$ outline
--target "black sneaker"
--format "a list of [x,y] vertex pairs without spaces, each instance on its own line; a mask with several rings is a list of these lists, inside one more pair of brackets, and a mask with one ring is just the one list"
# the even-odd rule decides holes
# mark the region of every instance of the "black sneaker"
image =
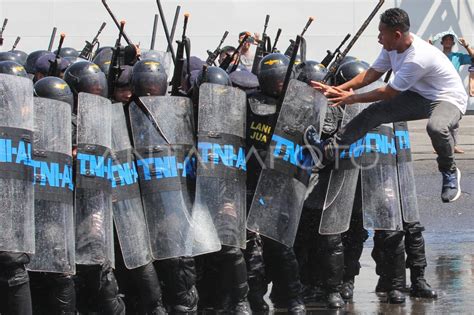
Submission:
[[446,203],[448,202],[452,202],[456,200],[460,197],[461,193],[460,183],[461,177],[461,172],[457,167],[454,172],[441,172],[443,180],[441,197],[442,201]]

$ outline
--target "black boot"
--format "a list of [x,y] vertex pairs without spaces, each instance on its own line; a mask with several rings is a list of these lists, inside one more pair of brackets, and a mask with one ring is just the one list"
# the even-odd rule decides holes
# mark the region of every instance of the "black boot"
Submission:
[[199,297],[195,286],[196,282],[196,269],[194,259],[189,257],[179,257],[170,259],[162,260],[155,262],[159,278],[164,282],[164,301],[171,314],[196,314]]
[[432,299],[437,299],[437,292],[431,288],[427,282],[424,277],[424,268],[420,267],[414,267],[410,269],[411,274],[410,279],[411,277],[411,285],[410,296],[415,297],[427,298]]
[[304,303],[301,298],[293,298],[295,299],[290,299],[288,302],[288,306],[287,311],[288,309],[288,314],[293,315],[302,315],[306,314],[306,309]]
[[232,305],[226,310],[226,314],[239,315],[248,315],[252,314],[249,303],[247,300],[242,300],[233,305]]
[[390,290],[390,283],[389,281],[385,275],[380,275],[376,286],[375,291],[378,296],[386,296],[387,294]]
[[249,303],[246,298],[242,300],[235,303],[228,301],[226,301],[223,306],[216,308],[218,309],[214,309],[214,314],[219,315],[251,315],[252,313]]
[[178,293],[176,296],[176,303],[171,306],[170,314],[197,314],[197,307],[199,298],[197,290],[194,285],[189,291],[185,292]]
[[[265,302],[264,297],[267,290],[267,285],[263,279],[258,280],[254,278],[248,280],[250,290],[248,294],[248,301],[250,305],[252,311],[261,314],[268,314],[269,310],[269,305]],[[257,281],[260,283],[255,283]]]
[[353,298],[354,290],[354,278],[351,279],[345,280],[344,279],[340,292],[341,297],[345,300],[350,300]]
[[150,312],[147,314],[154,315],[164,315],[168,314],[166,308],[161,304],[159,304]]
[[393,289],[395,290],[391,290],[388,294],[388,303],[393,304],[401,304],[405,303],[405,295],[399,290]]
[[390,275],[391,285],[391,290],[388,294],[388,302],[392,304],[400,304],[405,303],[405,294],[402,292],[405,288],[405,275],[405,252],[403,243],[400,244],[402,245],[398,247],[392,252],[387,254],[388,262],[387,262],[389,270],[388,274]]
[[247,247],[244,252],[244,256],[247,268],[247,279],[249,290],[247,297],[252,311],[261,314],[267,314],[269,311],[269,305],[265,302],[264,297],[267,291],[268,286],[265,277],[265,267],[263,259],[263,245],[260,236],[254,233],[248,233]]
[[388,272],[387,261],[383,247],[384,235],[381,233],[376,233],[374,236],[374,245],[372,253],[372,257],[376,264],[376,273],[379,277],[375,290],[376,294],[381,297],[385,297],[390,290],[391,283],[388,277]]
[[344,306],[344,301],[339,292],[331,292],[333,293],[329,293],[327,297],[327,302],[328,308],[334,309],[341,308]]
[[303,287],[302,296],[305,304],[316,303],[325,299],[326,295],[322,286],[314,286],[308,285]]

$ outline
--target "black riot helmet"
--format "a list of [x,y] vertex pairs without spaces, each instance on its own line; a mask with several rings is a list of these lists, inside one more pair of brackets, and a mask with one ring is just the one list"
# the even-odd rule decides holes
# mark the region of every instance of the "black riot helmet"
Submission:
[[[190,94],[194,105],[197,105],[199,102],[199,91],[201,84],[205,83],[209,83],[227,86],[232,86],[232,82],[227,72],[219,67],[209,66],[203,66],[201,70],[191,71],[190,78],[188,79],[192,82],[192,87],[188,94]],[[197,122],[197,115],[198,109],[195,109],[195,115],[196,113],[195,119]]]
[[164,53],[156,50],[149,50],[142,52],[140,57],[143,59],[153,60],[155,61],[162,62],[163,56]]
[[1,61],[0,64],[0,73],[14,75],[22,77],[28,77],[28,76],[24,67],[20,64],[16,62],[8,60],[9,61]]
[[227,72],[219,67],[210,66],[212,67],[205,67],[199,71],[195,80],[193,86],[198,89],[202,83],[210,83],[228,86],[232,86],[232,83]]
[[347,62],[357,60],[359,59],[353,56],[347,55],[342,59],[342,60],[340,64],[341,65]]
[[70,104],[72,109],[74,103],[74,99],[73,94],[70,88],[67,83],[63,80],[57,77],[46,77],[39,80],[34,84],[34,95],[40,97],[62,101]]
[[369,69],[370,65],[366,62],[357,59],[353,59],[355,60],[348,61],[340,65],[336,72],[335,81],[335,85],[340,85],[345,83],[349,81],[359,74]]
[[150,59],[145,59],[137,62],[133,67],[131,79],[132,91],[135,96],[161,96],[166,94],[168,83],[168,78],[165,70],[163,66],[160,62]]
[[19,57],[11,52],[7,51],[3,52],[0,52],[0,61],[13,61],[17,63],[21,64],[21,61]]
[[101,70],[105,73],[106,76],[108,76],[109,70],[111,63],[113,52],[112,48],[108,47],[104,47],[101,51],[97,53],[93,60],[94,63],[99,66]]
[[109,46],[102,46],[100,47],[95,51],[94,56],[93,58],[103,51],[105,50],[109,50],[112,51],[113,47]]
[[28,59],[28,54],[26,52],[19,50],[12,50],[10,52],[16,55],[18,59],[20,64],[24,66],[26,65],[27,57]]
[[[53,53],[49,53],[44,55],[37,59],[35,66],[36,72],[42,73],[43,75],[47,75],[49,71],[51,64],[56,61],[56,57]],[[63,73],[70,64],[65,58],[59,58],[58,63],[58,69]]]
[[299,74],[297,79],[308,84],[312,81],[314,81],[321,82],[324,78],[328,71],[326,67],[318,62],[316,61],[309,60],[305,62],[300,64],[298,68],[299,68]]
[[266,56],[260,61],[258,75],[258,79],[261,91],[268,96],[278,97],[282,90],[287,70],[289,63],[289,58],[283,54],[279,53],[273,53]]
[[[79,56],[79,52],[75,49],[70,47],[62,47],[59,55],[62,57],[77,57]],[[57,54],[57,50],[56,51],[55,49],[54,54]]]
[[44,55],[49,54],[51,54],[51,52],[46,50],[37,50],[39,51],[35,51],[29,54],[27,58],[25,68],[27,72],[27,73],[32,74],[36,73],[35,65],[38,58],[39,58]]
[[88,61],[81,61],[73,64],[67,69],[64,75],[64,79],[68,84],[72,91],[76,95],[81,92],[84,92],[101,96],[107,97],[108,93],[107,82],[105,75],[96,64]]

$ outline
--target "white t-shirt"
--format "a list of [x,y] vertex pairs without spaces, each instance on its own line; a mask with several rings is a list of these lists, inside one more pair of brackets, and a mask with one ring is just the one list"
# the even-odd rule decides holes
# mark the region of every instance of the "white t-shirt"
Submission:
[[392,69],[394,74],[388,84],[397,91],[404,91],[409,90],[417,93],[429,100],[434,101],[446,101],[458,107],[463,114],[466,112],[468,97],[463,85],[461,78],[450,61],[443,52],[414,34],[411,33],[413,41],[410,47],[402,53],[398,53],[396,50],[390,51],[383,49],[375,62],[370,67],[376,71],[383,73]]

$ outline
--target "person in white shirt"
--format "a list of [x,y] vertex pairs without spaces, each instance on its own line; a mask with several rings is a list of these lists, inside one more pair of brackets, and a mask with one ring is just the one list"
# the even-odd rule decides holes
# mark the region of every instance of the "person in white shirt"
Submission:
[[[393,8],[382,13],[380,21],[378,41],[383,47],[378,58],[369,69],[342,85],[333,87],[317,82],[312,82],[312,86],[326,95],[333,106],[347,105],[374,102],[345,126],[334,139],[323,142],[313,136],[313,144],[323,152],[323,164],[335,158],[335,153],[338,146],[349,145],[365,135],[368,131],[384,123],[428,119],[427,130],[438,157],[438,167],[443,179],[441,198],[443,202],[451,202],[457,200],[461,193],[460,183],[461,173],[455,164],[454,151],[454,143],[451,131],[459,122],[466,110],[468,98],[460,77],[447,57],[439,50],[409,31],[410,23],[408,15],[403,9]],[[355,94],[353,90],[366,86],[377,80],[391,68],[394,74],[387,85],[366,93]]]
[[[252,49],[252,45],[256,45],[259,39],[259,35],[258,33],[254,33],[253,39],[243,44],[240,50],[240,63],[249,71],[253,70],[252,69],[253,63],[254,62],[255,54],[254,49]],[[243,40],[245,36],[249,32],[241,32],[239,35],[239,44]]]

